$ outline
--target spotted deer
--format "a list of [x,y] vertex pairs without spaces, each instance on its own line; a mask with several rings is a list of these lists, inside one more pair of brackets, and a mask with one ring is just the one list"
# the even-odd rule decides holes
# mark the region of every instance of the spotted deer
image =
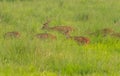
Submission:
[[66,38],[69,39],[71,39],[75,41],[79,44],[89,44],[90,43],[90,39],[86,37],[80,36],[71,36],[67,34],[66,33]]
[[115,32],[111,29],[109,28],[105,28],[101,30],[101,32],[104,36],[109,35],[110,35]]
[[11,32],[8,32],[4,34],[4,38],[19,38],[20,37],[20,33],[15,31]]
[[49,33],[38,33],[40,34],[36,34],[35,37],[39,39],[50,39],[55,40],[56,38],[57,37]]
[[110,35],[113,37],[115,37],[120,38],[120,33],[114,33]]
[[113,29],[107,28],[103,28],[105,29],[98,30],[94,32],[91,32],[88,34],[96,36],[100,35],[105,37],[106,36],[110,35],[114,33]]
[[50,23],[49,19],[48,21],[44,23],[42,29],[51,30],[57,31],[63,34],[68,33],[66,34],[70,34],[70,31],[71,33],[74,29],[70,26],[59,26],[49,27],[49,21]]

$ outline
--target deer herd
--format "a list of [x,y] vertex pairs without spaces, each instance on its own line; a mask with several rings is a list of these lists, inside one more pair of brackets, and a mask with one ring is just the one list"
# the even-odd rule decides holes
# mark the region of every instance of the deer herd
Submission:
[[[82,45],[85,44],[89,44],[90,42],[90,38],[89,38],[82,36],[72,36],[69,34],[73,31],[75,31],[75,29],[73,27],[69,26],[57,26],[51,27],[49,26],[50,20],[47,20],[43,25],[41,29],[44,30],[50,31],[48,30],[56,31],[62,34],[67,38],[65,39],[71,39],[75,41],[76,42],[81,45],[82,43]],[[120,39],[120,33],[115,33],[112,29],[108,28],[103,28],[105,29],[99,30],[95,32],[87,33],[90,35],[98,36],[100,33],[102,36],[106,36],[109,35],[115,37],[119,37]],[[40,33],[38,34],[37,34],[33,37],[40,39],[48,39],[55,40],[58,38],[56,36],[50,33]],[[11,31],[13,32],[8,32],[4,34],[4,38],[18,38],[22,35],[20,33],[16,31]]]

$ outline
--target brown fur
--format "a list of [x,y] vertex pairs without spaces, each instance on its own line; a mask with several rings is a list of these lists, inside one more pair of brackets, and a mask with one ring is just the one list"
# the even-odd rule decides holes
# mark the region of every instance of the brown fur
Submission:
[[98,30],[95,32],[91,32],[88,34],[96,36],[100,35],[105,36],[113,34],[114,32],[112,29],[108,28],[103,28],[105,29]]
[[51,30],[57,31],[63,33],[63,34],[67,33],[68,35],[71,31],[75,30],[70,26],[61,26],[49,27],[49,25],[48,25],[50,21],[46,21],[48,22],[44,23],[42,29]]
[[20,37],[20,33],[15,31],[11,32],[8,32],[4,34],[5,39],[6,38],[10,37],[11,38],[19,38]]
[[90,39],[86,37],[80,36],[68,36],[66,37],[74,40],[79,44],[89,44],[90,43]]
[[111,36],[120,38],[120,33],[114,33],[112,34],[111,35]]
[[85,44],[91,43],[90,42],[89,38],[80,36],[78,37],[74,37],[74,41],[75,40],[80,43]]
[[64,34],[70,34],[71,31],[73,31],[73,28],[69,26],[54,26],[56,27],[52,27],[49,29],[54,30],[60,32]]
[[109,35],[113,33],[114,31],[113,30],[108,28],[105,28],[101,30],[101,33],[104,35]]
[[80,36],[76,36],[72,38],[79,44],[89,44],[90,42],[89,38],[84,37]]
[[50,39],[55,40],[56,38],[57,37],[53,35],[48,33],[39,33],[41,34],[36,34],[35,37],[41,39]]

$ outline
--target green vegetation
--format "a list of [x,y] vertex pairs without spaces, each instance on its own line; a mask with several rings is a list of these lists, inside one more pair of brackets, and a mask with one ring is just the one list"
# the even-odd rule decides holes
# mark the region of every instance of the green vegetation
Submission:
[[[120,38],[116,38],[109,36],[105,37],[88,35],[86,32],[93,32],[99,29],[106,28],[110,28],[116,31],[116,32],[120,32],[119,27],[120,29],[120,1],[118,0],[0,0],[0,76],[119,76],[120,74]],[[85,36],[90,38],[91,39],[91,43],[87,45],[77,45],[77,43],[72,40],[66,39],[64,35],[63,35],[58,32],[53,31],[41,30],[41,28],[43,24],[46,20],[48,18],[52,20],[52,21],[49,26],[65,25],[69,25],[75,28],[76,30],[70,34],[73,36]],[[34,35],[38,33],[45,33],[43,32],[48,32],[53,34],[57,36],[57,40],[44,40],[36,39],[35,40]],[[13,31],[17,31],[21,33],[21,37],[17,39],[16,38],[10,39],[6,39],[3,37],[6,32],[10,32]],[[117,24],[113,22],[117,21]]]

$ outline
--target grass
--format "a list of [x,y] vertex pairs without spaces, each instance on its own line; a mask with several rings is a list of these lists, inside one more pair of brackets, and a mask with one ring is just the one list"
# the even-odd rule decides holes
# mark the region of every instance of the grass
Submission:
[[[119,9],[120,5],[120,1],[116,0],[61,0],[39,0],[41,1],[35,0],[0,0],[0,76],[55,76],[119,76],[120,72],[120,39],[118,38],[109,37],[109,36],[104,38],[102,37],[90,36],[85,33],[85,31],[95,31],[99,29],[106,28],[111,28],[117,32],[120,32],[119,27],[120,29],[120,24],[116,25],[115,26],[114,21],[118,21],[119,23],[120,11]],[[46,20],[48,18],[52,19],[51,26],[62,25],[69,25],[75,28],[76,30],[70,34],[73,35],[80,35],[89,37],[91,39],[91,43],[87,45],[83,46],[76,45],[78,44],[72,40],[68,40],[61,34],[57,32],[53,31],[41,30],[42,25]],[[50,40],[44,40],[34,39],[33,36],[38,33],[45,33],[43,32],[48,32],[53,34],[57,36],[57,40],[52,41]],[[21,33],[21,37],[18,39],[4,39],[3,34],[10,31],[18,31]]]

